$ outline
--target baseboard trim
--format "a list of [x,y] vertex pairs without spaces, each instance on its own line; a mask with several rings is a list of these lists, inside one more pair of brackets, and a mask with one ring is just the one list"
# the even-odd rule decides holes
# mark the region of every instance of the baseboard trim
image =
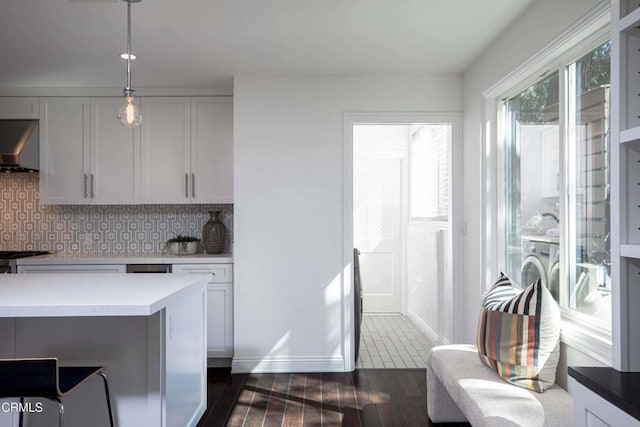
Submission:
[[207,367],[210,368],[228,368],[232,366],[232,358],[208,358],[207,361]]
[[345,365],[343,357],[296,357],[286,358],[276,357],[248,358],[234,357],[232,364],[232,373],[269,373],[292,372],[345,372]]
[[450,343],[445,337],[440,336],[421,318],[411,309],[407,307],[407,315],[417,328],[423,333],[427,336],[432,345],[445,345]]

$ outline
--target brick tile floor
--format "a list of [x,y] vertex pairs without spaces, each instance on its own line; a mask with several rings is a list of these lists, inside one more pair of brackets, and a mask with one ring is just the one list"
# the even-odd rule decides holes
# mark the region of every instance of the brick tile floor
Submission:
[[426,368],[426,356],[432,345],[428,339],[412,322],[408,317],[401,315],[364,315],[361,332],[360,353],[356,367],[367,369],[381,369],[396,368],[400,369],[413,368]]

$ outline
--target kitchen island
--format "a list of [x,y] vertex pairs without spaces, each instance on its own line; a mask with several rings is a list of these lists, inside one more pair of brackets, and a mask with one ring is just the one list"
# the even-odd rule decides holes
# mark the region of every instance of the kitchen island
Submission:
[[[206,298],[207,276],[154,274],[138,275],[108,274],[78,274],[26,275],[0,276],[0,357],[58,357],[61,365],[95,365],[107,367],[117,426],[189,426],[196,425],[206,408]],[[102,382],[97,378],[81,385],[81,389],[64,398],[66,426],[108,426]],[[56,406],[42,399],[46,409],[41,413],[27,414],[25,426],[56,426]],[[0,413],[0,426],[17,424],[17,414]]]

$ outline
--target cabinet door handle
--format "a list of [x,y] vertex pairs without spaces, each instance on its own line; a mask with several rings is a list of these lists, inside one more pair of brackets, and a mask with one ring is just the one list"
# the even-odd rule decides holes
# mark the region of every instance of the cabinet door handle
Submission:
[[91,199],[95,198],[94,197],[94,175],[92,174],[90,174],[90,189]]
[[88,198],[87,180],[88,178],[86,172],[84,175],[84,197],[85,199]]
[[195,192],[195,173],[192,173],[192,197],[194,198],[196,197]]
[[189,196],[188,188],[189,186],[189,180],[188,173],[185,173],[185,198],[188,198]]

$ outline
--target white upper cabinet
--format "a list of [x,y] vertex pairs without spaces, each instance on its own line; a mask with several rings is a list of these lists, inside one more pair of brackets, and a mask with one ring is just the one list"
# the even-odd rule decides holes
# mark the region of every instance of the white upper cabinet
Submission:
[[141,186],[142,190],[141,199],[142,203],[185,203],[190,201],[190,184],[191,180],[190,169],[190,98],[180,97],[155,97],[142,99],[141,107],[143,118],[141,126]]
[[191,171],[192,177],[191,200],[195,203],[233,203],[233,104],[231,98],[198,97],[192,98],[191,107]]
[[143,120],[140,128],[131,129],[121,125],[115,116],[123,101],[121,97],[70,97],[58,98],[42,97],[40,101],[41,160],[40,164],[41,202],[48,204],[136,204],[233,203],[233,99],[226,97],[140,97]]
[[0,119],[39,119],[39,98],[33,97],[4,97],[0,99]]
[[90,136],[90,98],[42,98],[40,104],[40,192],[41,202],[47,204],[84,204],[89,203],[90,190],[89,173],[87,166],[89,162],[88,148]]
[[233,203],[233,106],[231,98],[199,97],[189,98],[169,97],[167,98],[142,98],[142,105],[141,185],[143,203]]
[[127,128],[120,124],[116,116],[117,110],[123,102],[121,98],[70,98],[42,98],[40,106],[41,111],[40,132],[41,155],[40,176],[41,202],[47,204],[124,204],[136,202],[138,189],[137,178],[137,164],[139,157],[139,130]]
[[91,112],[90,177],[91,203],[102,204],[132,204],[137,202],[139,194],[139,181],[137,172],[140,155],[140,129],[123,126],[117,118],[117,111],[124,103],[123,98],[91,98]]

